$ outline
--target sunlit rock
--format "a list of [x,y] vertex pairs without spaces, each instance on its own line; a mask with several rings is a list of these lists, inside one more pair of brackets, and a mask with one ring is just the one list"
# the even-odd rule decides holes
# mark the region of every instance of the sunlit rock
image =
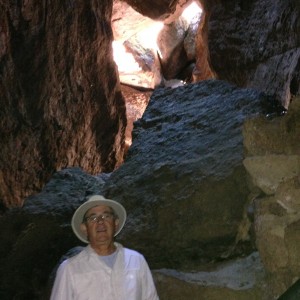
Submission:
[[268,155],[264,156],[257,156],[249,157],[244,160],[244,165],[246,169],[249,173],[255,185],[259,187],[265,194],[270,195],[275,193],[280,183],[285,180],[292,178],[300,174],[300,157],[296,155],[284,156],[286,155]]
[[[196,60],[195,41],[198,25],[201,15],[201,9],[195,2],[184,6],[174,12],[173,18],[170,17],[162,21],[158,21],[152,20],[140,14],[127,4],[126,2],[114,1],[114,6],[112,20],[112,24],[114,35],[114,40],[113,44],[114,52],[114,58],[118,67],[120,82],[135,87],[149,88],[153,89],[164,83],[164,79],[168,80],[180,77],[182,72],[187,72],[187,66]],[[192,68],[185,77],[191,79]]]
[[254,226],[257,248],[267,272],[269,273],[274,297],[281,294],[299,278],[300,260],[299,252],[300,242],[300,191],[299,176],[300,172],[299,159],[300,142],[299,137],[300,130],[299,115],[300,97],[293,99],[288,111],[284,116],[278,116],[271,119],[259,117],[252,118],[244,123],[244,128],[243,132],[246,157],[244,163],[250,177],[252,185]]
[[157,49],[156,38],[159,31],[163,25],[161,22],[154,21],[142,15],[137,12],[125,2],[118,1],[114,1],[114,6],[112,18],[112,25],[114,36],[114,41],[113,45],[114,49],[114,58],[117,63],[120,81],[122,83],[136,87],[140,87],[153,89],[159,85],[162,79],[161,76],[161,69],[157,54]]

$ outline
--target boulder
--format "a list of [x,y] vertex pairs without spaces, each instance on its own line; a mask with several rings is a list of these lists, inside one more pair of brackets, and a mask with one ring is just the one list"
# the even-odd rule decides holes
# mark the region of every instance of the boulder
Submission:
[[[145,254],[153,266],[186,267],[201,262],[232,255],[239,251],[235,248],[236,238],[239,226],[242,221],[249,191],[247,187],[246,173],[242,163],[243,157],[242,125],[244,120],[260,110],[262,95],[253,90],[241,89],[222,81],[213,80],[174,88],[163,88],[155,90],[141,119],[134,123],[133,136],[133,143],[129,150],[124,164],[117,170],[113,172],[103,188],[104,194],[123,203],[129,213],[126,227],[120,237],[127,245],[136,247]],[[252,249],[248,243],[248,250]]]

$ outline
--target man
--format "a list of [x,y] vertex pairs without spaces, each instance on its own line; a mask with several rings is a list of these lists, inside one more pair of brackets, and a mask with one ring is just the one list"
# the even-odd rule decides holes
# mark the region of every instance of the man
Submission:
[[122,229],[126,220],[126,212],[124,207],[116,201],[105,199],[103,196],[95,195],[90,198],[75,211],[72,220],[72,228],[76,236],[82,241],[89,244],[80,253],[75,256],[64,261],[58,268],[54,285],[52,291],[51,300],[144,300],[159,300],[157,294],[151,273],[147,263],[143,256],[137,252],[123,247],[121,244],[114,242],[114,238]]

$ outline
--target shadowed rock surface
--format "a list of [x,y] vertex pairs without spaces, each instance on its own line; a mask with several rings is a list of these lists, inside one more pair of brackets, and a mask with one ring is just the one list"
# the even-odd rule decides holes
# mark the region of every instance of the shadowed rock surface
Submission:
[[227,80],[241,86],[253,87],[275,97],[286,107],[288,107],[291,97],[299,93],[300,23],[300,2],[296,0],[289,0],[285,1],[279,0],[271,1],[267,0],[243,1],[204,1],[209,17],[207,28],[209,55],[212,68],[216,73],[218,78]]
[[[91,174],[112,171],[123,162],[126,121],[125,105],[120,89],[118,76],[112,57],[112,31],[111,27],[112,1],[66,2],[53,1],[50,6],[44,1],[12,2],[5,0],[0,3],[1,32],[0,71],[0,99],[1,103],[0,126],[1,149],[0,154],[0,193],[1,207],[21,206],[28,195],[40,191],[54,172],[66,167],[79,166]],[[287,108],[293,96],[299,94],[299,51],[300,31],[299,4],[297,0],[282,1],[256,0],[251,2],[205,1],[198,1],[204,12],[196,39],[196,66],[193,76],[194,81],[215,77],[232,82],[243,87],[252,87],[273,97]],[[174,22],[189,1],[129,1],[125,1],[143,15],[166,22]]]
[[[250,182],[243,166],[243,149],[242,125],[247,117],[255,117],[265,106],[266,97],[252,90],[241,89],[221,81],[206,81],[174,89],[160,89],[155,92],[143,117],[135,126],[134,142],[122,167],[110,174],[90,175],[78,168],[66,169],[55,174],[40,194],[29,197],[23,209],[12,210],[0,218],[1,235],[0,288],[1,299],[47,299],[55,267],[63,254],[73,247],[83,245],[74,237],[69,224],[73,212],[90,194],[99,193],[122,202],[129,213],[128,221],[122,234],[117,239],[125,245],[143,251],[152,269],[158,269],[153,273],[162,299],[168,299],[169,295],[178,300],[193,297],[197,299],[221,299],[225,294],[228,300],[242,299],[265,300],[275,299],[291,285],[299,273],[298,237],[299,233],[299,217],[297,211],[299,190],[295,180],[287,180],[284,185],[279,184],[274,199],[263,199],[261,191]],[[291,120],[294,114],[270,120],[265,116],[266,125]],[[155,132],[160,132],[159,140],[152,137]],[[210,108],[214,101],[219,101],[214,110]],[[248,207],[254,206],[252,217]],[[260,251],[255,254],[255,243]],[[250,262],[252,266],[251,273],[247,266]],[[232,118],[226,119],[224,111]],[[244,133],[251,133],[251,126]],[[285,235],[277,236],[284,229]],[[232,271],[232,277],[224,276]],[[286,215],[285,208],[290,207]]]
[[53,1],[49,5],[45,2],[27,1],[23,3],[1,1],[0,6],[1,33],[0,70],[0,137],[1,141],[0,160],[0,198],[6,207],[22,205],[25,197],[40,190],[55,171],[70,166],[80,166],[86,171],[93,174],[112,170],[123,161],[124,143],[124,134],[126,125],[125,104],[121,93],[111,48],[112,32],[110,23],[112,2],[108,1],[76,2]]
[[133,141],[125,162],[118,170],[114,171],[104,187],[105,195],[123,202],[129,213],[127,225],[121,236],[124,242],[137,246],[157,266],[186,267],[195,263],[230,256],[238,249],[234,249],[238,227],[241,221],[248,194],[245,169],[242,164],[243,156],[242,124],[245,119],[261,110],[262,95],[252,90],[240,89],[225,82],[212,80],[173,89],[168,88],[155,90],[142,118],[134,124]]
[[[194,284],[187,283],[186,276],[170,276],[184,271],[188,274],[203,270],[203,263],[211,269],[221,260],[236,263],[235,256],[246,256],[257,248],[268,280],[261,279],[267,300],[276,299],[300,277],[299,240],[299,156],[299,107],[294,96],[299,94],[299,0],[217,1],[201,1],[205,16],[199,28],[197,68],[195,79],[218,78],[265,92],[269,97],[262,96],[263,101],[273,98],[290,110],[285,114],[275,112],[246,123],[242,146],[241,125],[247,117],[262,109],[257,106],[259,92],[244,90],[216,81],[194,91],[196,85],[180,88],[176,91],[171,89],[157,90],[144,119],[137,123],[134,135],[135,142],[123,167],[101,179],[90,174],[112,171],[123,162],[125,119],[124,99],[120,92],[119,80],[112,60],[111,45],[112,35],[110,26],[112,1],[72,2],[52,1],[50,5],[44,1],[13,2],[5,0],[0,2],[0,99],[2,108],[0,112],[0,193],[1,207],[21,205],[26,198],[24,210],[8,212],[0,217],[1,237],[0,258],[0,298],[5,300],[18,299],[40,299],[49,292],[48,279],[62,254],[78,244],[68,225],[73,209],[85,200],[86,195],[99,191],[122,202],[130,212],[127,227],[120,239],[126,245],[144,252],[152,268],[177,268],[167,273],[158,273],[159,287],[162,298],[172,294],[174,300],[189,296],[199,299],[211,296],[217,299],[225,295],[230,300],[241,299],[241,292],[216,285],[214,289],[205,292]],[[156,19],[172,18],[178,5],[184,5],[186,1],[130,1],[137,10]],[[42,189],[53,173],[69,166],[79,166],[85,170],[72,168],[59,172],[40,194],[32,195]],[[259,299],[262,289],[245,292],[245,299]],[[278,176],[285,166],[283,156],[292,165],[282,177]],[[142,137],[148,131],[149,141]],[[269,167],[272,172],[264,172]],[[189,93],[193,99],[188,101]],[[139,148],[142,141],[144,148]]]

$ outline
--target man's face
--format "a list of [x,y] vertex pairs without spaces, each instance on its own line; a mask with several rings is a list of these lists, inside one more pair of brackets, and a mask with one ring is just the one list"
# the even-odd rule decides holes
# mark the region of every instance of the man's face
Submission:
[[85,222],[81,224],[82,231],[86,234],[91,246],[95,247],[103,245],[109,245],[113,243],[114,236],[119,224],[119,220],[115,218],[114,212],[110,207],[101,205],[91,208],[86,212],[85,217]]

